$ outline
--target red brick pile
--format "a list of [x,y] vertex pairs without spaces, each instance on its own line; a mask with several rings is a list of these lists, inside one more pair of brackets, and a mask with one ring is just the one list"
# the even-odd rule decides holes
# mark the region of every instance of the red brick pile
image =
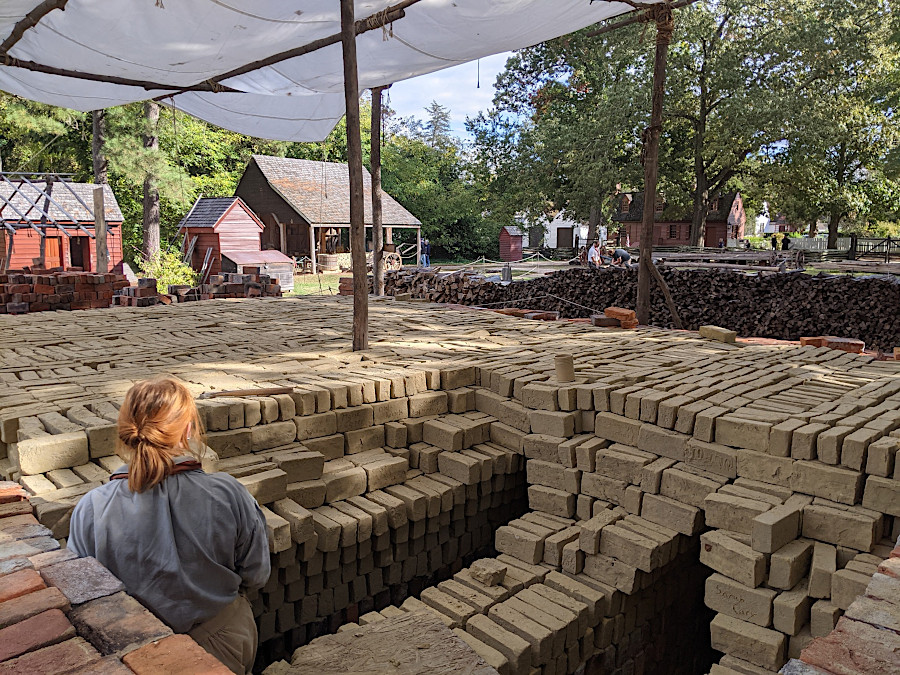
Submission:
[[25,492],[17,483],[0,482],[0,673],[101,673],[105,675],[154,675],[179,672],[230,675],[229,670],[186,635],[173,635],[171,629],[125,592],[121,582],[94,558],[78,558],[63,548],[34,517]]
[[862,353],[865,348],[865,342],[852,338],[845,338],[833,336],[810,336],[800,338],[800,342],[802,346],[826,347],[851,353]]
[[630,329],[637,327],[638,323],[635,312],[629,309],[618,307],[607,307],[604,311],[604,315],[591,315],[591,321],[592,325],[600,327],[620,327]]
[[879,675],[894,675],[900,667],[900,588],[900,546],[893,550],[890,558],[881,563],[863,595],[859,596],[850,606],[829,635],[813,640],[801,653],[799,662],[791,660],[781,672],[793,675],[811,675],[815,673],[827,673]]
[[140,278],[137,286],[130,286],[122,288],[118,294],[114,297],[112,302],[113,306],[121,306],[142,307],[153,306],[160,303],[156,279],[150,278]]
[[11,271],[5,274],[0,274],[0,314],[18,314],[54,310],[78,310],[111,306],[115,291],[128,287],[129,283],[125,276],[111,273],[103,274],[69,271],[37,271],[29,273]]
[[208,283],[193,287],[185,285],[169,286],[168,291],[169,299],[174,302],[183,302],[227,298],[282,297],[281,286],[269,275],[261,274],[259,268],[252,268],[244,267],[244,274],[230,273],[210,276]]

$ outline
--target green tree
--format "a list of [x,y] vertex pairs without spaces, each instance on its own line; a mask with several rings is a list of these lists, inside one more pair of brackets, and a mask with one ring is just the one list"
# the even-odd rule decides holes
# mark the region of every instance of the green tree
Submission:
[[423,131],[426,137],[429,146],[433,148],[437,148],[445,145],[452,144],[451,129],[451,122],[450,109],[433,100],[431,104],[425,109],[426,113],[426,118],[422,126]]

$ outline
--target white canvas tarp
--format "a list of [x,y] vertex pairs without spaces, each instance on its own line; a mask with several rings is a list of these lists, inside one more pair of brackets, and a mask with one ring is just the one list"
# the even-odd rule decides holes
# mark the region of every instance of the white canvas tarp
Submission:
[[[85,111],[166,95],[165,102],[215,124],[244,134],[283,140],[310,141],[323,139],[344,113],[341,43],[220,80],[220,76],[242,66],[340,33],[340,0],[67,0],[62,11],[56,9],[43,16],[0,59],[0,89],[32,100]],[[600,0],[458,0],[356,0],[356,21],[367,19],[398,5],[406,5],[405,16],[382,28],[366,31],[357,37],[360,89],[388,84],[490,55],[537,44],[633,9],[627,4]],[[0,4],[0,40],[6,40],[25,15],[44,4],[36,0],[7,0]],[[178,91],[215,80],[231,91]],[[80,78],[72,72],[118,78],[126,82],[112,83]],[[61,74],[38,72],[21,66],[30,63],[68,72]],[[139,87],[126,81],[153,83]]]

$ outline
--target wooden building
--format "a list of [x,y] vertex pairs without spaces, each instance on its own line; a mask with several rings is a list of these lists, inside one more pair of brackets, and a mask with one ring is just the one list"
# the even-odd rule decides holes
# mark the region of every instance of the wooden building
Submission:
[[[721,238],[727,244],[734,245],[745,236],[746,216],[741,195],[737,192],[724,194],[712,201],[706,224],[705,246],[715,247]],[[671,217],[670,209],[663,200],[659,200],[655,206],[654,238],[653,246],[689,246],[692,220],[689,214]],[[628,246],[638,246],[640,242],[640,232],[643,215],[643,193],[619,195],[617,213],[612,217],[615,222],[625,226]]]
[[293,288],[293,260],[279,251],[263,251],[261,246],[263,233],[265,228],[262,222],[240,197],[223,197],[219,198],[199,198],[179,224],[179,233],[184,235],[184,246],[185,258],[193,269],[201,273],[203,282],[209,275],[224,272],[243,272],[243,267],[259,267],[261,273],[278,277],[283,290],[288,291]]
[[[0,270],[29,268],[33,267],[96,270],[95,221],[93,210],[93,190],[99,185],[71,182],[65,177],[57,175],[39,177],[26,174],[2,174],[0,185]],[[123,263],[122,232],[123,216],[111,188],[104,184],[104,207],[107,230],[107,243],[110,271]]]
[[512,226],[505,226],[500,229],[499,239],[500,259],[505,262],[516,262],[522,260],[523,254],[523,233],[518,227]]
[[[235,192],[259,217],[264,227],[262,234],[262,250],[278,250],[296,259],[310,258],[314,270],[319,262],[349,264],[350,191],[348,166],[344,164],[289,158],[254,155],[246,169]],[[420,221],[389,195],[383,192],[383,221],[386,243],[393,242],[393,229],[410,229],[415,231],[417,246],[417,261],[421,253]],[[371,242],[371,176],[364,167],[364,196],[367,242]]]

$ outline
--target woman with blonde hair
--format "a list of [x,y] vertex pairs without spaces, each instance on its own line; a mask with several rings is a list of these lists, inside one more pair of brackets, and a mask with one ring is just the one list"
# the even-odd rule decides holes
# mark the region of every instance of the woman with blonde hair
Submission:
[[229,474],[204,474],[194,448],[202,448],[200,419],[192,396],[182,382],[166,377],[136,383],[128,392],[118,418],[119,448],[117,452],[128,463],[112,474],[109,483],[92,490],[81,499],[72,514],[68,548],[80,556],[94,556],[124,583],[126,590],[178,633],[187,633],[234,672],[243,675],[251,672],[259,639],[250,605],[239,590],[264,586],[271,571],[264,515],[246,489]]

